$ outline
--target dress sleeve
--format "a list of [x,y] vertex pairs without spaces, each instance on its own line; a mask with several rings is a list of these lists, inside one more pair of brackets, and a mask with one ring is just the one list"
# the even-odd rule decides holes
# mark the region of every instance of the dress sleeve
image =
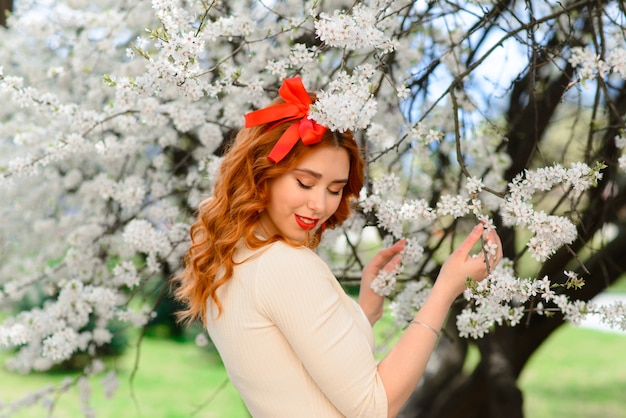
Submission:
[[323,261],[309,249],[295,248],[282,244],[272,246],[260,260],[256,284],[256,296],[260,311],[276,324],[300,359],[308,372],[319,387],[341,413],[348,417],[387,417],[387,400],[383,385],[377,370],[377,364],[367,338],[359,328],[350,309],[355,309],[344,304],[338,290],[342,291],[340,287],[332,284],[336,280]]

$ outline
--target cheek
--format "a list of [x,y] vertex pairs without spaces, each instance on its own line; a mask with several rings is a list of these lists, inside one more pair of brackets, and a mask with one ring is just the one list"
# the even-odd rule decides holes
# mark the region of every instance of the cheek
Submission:
[[329,206],[329,216],[330,216],[335,213],[341,204],[342,200],[342,196],[333,196],[333,199],[330,201],[332,202]]
[[287,179],[281,177],[277,179],[273,182],[269,191],[269,200],[272,206],[277,207],[281,207],[287,205],[291,205],[298,195],[297,190],[293,188],[287,180]]

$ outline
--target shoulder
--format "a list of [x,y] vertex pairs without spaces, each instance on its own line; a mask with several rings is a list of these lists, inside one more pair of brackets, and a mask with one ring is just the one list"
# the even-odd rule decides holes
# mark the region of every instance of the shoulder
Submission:
[[264,281],[284,281],[286,277],[293,284],[303,281],[310,281],[314,279],[311,283],[320,280],[322,277],[326,281],[334,277],[328,266],[315,252],[308,248],[303,246],[295,247],[281,241],[277,241],[252,252],[248,260],[255,266],[256,276],[264,278]]
[[235,261],[240,263],[255,262],[261,265],[274,264],[286,268],[292,266],[296,267],[306,265],[314,265],[317,267],[327,267],[324,262],[315,252],[308,248],[303,246],[294,247],[282,241],[277,241],[257,249],[240,248]]
[[283,242],[275,242],[259,250],[259,254],[250,261],[249,270],[253,291],[257,305],[264,314],[276,321],[285,315],[285,319],[290,316],[301,318],[304,312],[317,312],[339,303],[340,288],[332,272],[323,260],[309,248],[303,247],[295,247]]

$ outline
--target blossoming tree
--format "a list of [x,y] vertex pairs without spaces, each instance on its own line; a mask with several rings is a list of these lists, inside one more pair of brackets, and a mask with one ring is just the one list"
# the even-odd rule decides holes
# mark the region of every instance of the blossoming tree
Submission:
[[[24,298],[40,301],[35,308],[15,312],[0,324],[0,348],[18,349],[6,367],[21,373],[48,369],[82,350],[93,357],[84,374],[103,373],[96,348],[111,341],[110,322],[116,319],[143,328],[157,307],[136,300],[142,286],[168,280],[180,267],[195,206],[210,193],[224,148],[243,123],[243,113],[267,105],[284,78],[300,75],[308,89],[320,92],[310,117],[334,130],[353,129],[366,155],[368,181],[351,220],[340,230],[327,231],[320,249],[347,287],[357,277],[373,230],[384,244],[399,238],[408,239],[402,270],[377,278],[374,290],[391,298],[390,310],[400,325],[418,309],[459,233],[480,220],[501,233],[506,259],[481,283],[470,288],[456,305],[437,350],[438,368],[429,371],[407,406],[404,416],[455,417],[522,416],[521,395],[515,383],[531,353],[564,321],[577,322],[587,313],[598,313],[607,324],[626,330],[626,306],[597,306],[589,301],[623,274],[626,263],[625,189],[626,39],[626,9],[620,0],[414,2],[402,0],[231,0],[75,0],[55,1],[17,1],[0,36],[0,211],[0,307],[11,310]],[[469,343],[479,346],[482,360],[469,376],[460,373]],[[50,398],[57,388],[48,388],[28,398],[31,402]],[[116,385],[114,370],[105,377],[111,389]]]

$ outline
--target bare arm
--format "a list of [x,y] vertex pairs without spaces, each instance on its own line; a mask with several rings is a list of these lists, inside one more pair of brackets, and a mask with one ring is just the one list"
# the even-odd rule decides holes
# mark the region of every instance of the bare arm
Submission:
[[[418,324],[410,325],[397,343],[378,365],[378,372],[383,382],[388,401],[388,417],[395,417],[398,413],[418,383],[422,376],[429,358],[437,341],[437,334],[427,327]],[[440,330],[455,298],[464,290],[466,279],[470,277],[478,281],[486,277],[487,269],[484,257],[482,253],[475,257],[470,256],[471,248],[480,240],[483,229],[482,225],[477,225],[459,247],[455,250],[444,264],[429,297],[417,314],[414,320],[428,325],[436,330]],[[491,268],[497,264],[502,256],[500,239],[493,230],[488,236],[486,240],[498,244],[497,254],[490,261]]]

